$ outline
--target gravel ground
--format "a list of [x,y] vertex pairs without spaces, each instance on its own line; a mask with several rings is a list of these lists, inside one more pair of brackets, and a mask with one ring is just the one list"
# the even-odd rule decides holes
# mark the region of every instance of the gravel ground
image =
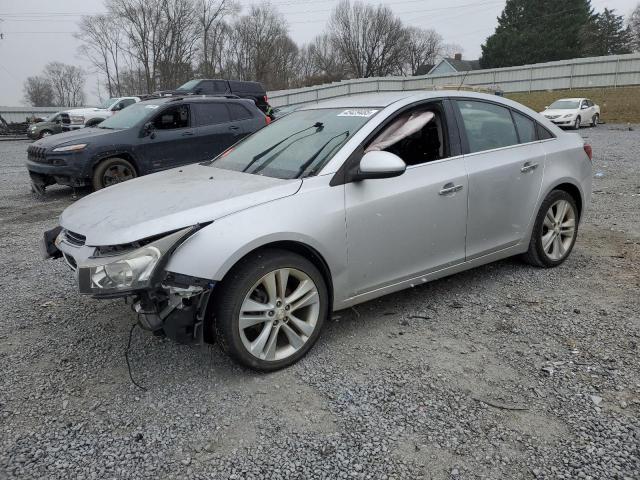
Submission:
[[260,479],[354,478],[358,479],[585,478],[640,479],[640,266],[640,169],[637,156],[640,132],[611,125],[581,131],[594,146],[594,192],[591,210],[582,226],[574,252],[562,267],[550,270],[533,269],[512,258],[380,299],[334,315],[315,348],[297,365],[272,375],[256,374],[233,365],[216,347],[183,346],[134,330],[130,357],[134,378],[147,389],[143,391],[131,384],[123,355],[134,316],[122,301],[98,301],[78,296],[70,273],[61,261],[41,261],[36,243],[42,231],[55,225],[57,215],[75,199],[70,188],[51,188],[44,201],[31,195],[23,162],[27,143],[0,141],[0,478],[41,479],[71,478]]

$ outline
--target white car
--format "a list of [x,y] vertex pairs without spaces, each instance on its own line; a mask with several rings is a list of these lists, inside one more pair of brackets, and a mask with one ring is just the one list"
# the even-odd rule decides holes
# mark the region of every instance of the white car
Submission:
[[141,101],[141,97],[116,97],[107,99],[98,107],[72,109],[65,111],[69,116],[70,123],[63,126],[63,131],[75,130],[80,128],[93,126],[98,124],[105,119],[113,115],[119,111],[130,105]]
[[567,127],[577,129],[585,125],[597,126],[600,118],[600,107],[588,98],[568,98],[564,99],[560,99],[547,106],[544,111],[540,113],[555,124],[561,127]]

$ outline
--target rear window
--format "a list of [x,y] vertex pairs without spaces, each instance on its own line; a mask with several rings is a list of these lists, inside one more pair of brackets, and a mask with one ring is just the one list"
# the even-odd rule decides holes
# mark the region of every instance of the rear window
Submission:
[[229,122],[230,120],[229,113],[224,103],[213,102],[211,103],[194,103],[192,107],[195,113],[196,120],[198,125],[202,126]]

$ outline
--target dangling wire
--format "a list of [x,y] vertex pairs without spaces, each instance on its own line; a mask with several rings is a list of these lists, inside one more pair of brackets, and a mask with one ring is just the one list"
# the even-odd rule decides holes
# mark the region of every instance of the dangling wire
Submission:
[[131,346],[132,336],[134,329],[139,325],[137,321],[130,330],[129,334],[128,343],[125,352],[125,358],[128,369],[129,376],[132,383],[141,390],[146,391],[147,389],[139,384],[135,381],[132,375],[128,354]]

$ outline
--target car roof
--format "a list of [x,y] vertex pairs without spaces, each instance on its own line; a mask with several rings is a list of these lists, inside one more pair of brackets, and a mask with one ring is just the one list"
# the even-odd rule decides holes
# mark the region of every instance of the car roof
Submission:
[[254,103],[251,99],[237,98],[231,98],[223,96],[203,96],[185,95],[183,96],[166,96],[154,98],[149,100],[145,100],[139,103],[147,105],[151,104],[160,105],[168,103],[188,102],[191,103],[205,103],[228,102],[239,102],[244,103],[249,102]]
[[578,101],[583,100],[588,98],[585,97],[574,97],[570,98],[562,98],[555,101]]
[[345,108],[376,107],[383,108],[400,101],[409,100],[417,101],[431,99],[429,98],[455,97],[474,98],[487,100],[512,106],[517,106],[520,108],[524,107],[500,96],[469,91],[464,91],[440,89],[442,90],[380,92],[373,93],[359,94],[350,96],[346,96],[320,102],[316,104],[303,106],[300,108],[306,110],[324,108]]

